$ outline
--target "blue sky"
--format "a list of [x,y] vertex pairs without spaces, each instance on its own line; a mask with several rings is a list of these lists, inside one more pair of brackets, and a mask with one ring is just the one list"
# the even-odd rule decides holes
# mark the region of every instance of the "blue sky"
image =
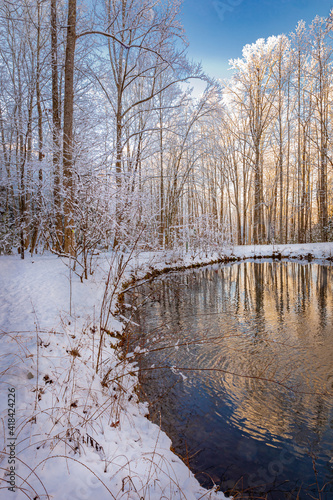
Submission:
[[294,30],[298,21],[302,19],[309,24],[316,15],[327,17],[333,5],[333,0],[184,0],[182,11],[182,23],[185,29],[190,46],[188,52],[191,59],[202,62],[203,68],[209,75],[218,78],[228,78],[228,60],[232,58],[241,57],[242,48],[245,44],[254,42],[259,38],[266,38],[271,35],[277,35],[283,33],[288,34]]

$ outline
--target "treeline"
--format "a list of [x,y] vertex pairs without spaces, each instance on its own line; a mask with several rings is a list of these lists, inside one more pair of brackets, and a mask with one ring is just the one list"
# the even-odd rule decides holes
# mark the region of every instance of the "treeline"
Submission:
[[229,61],[235,72],[225,88],[225,112],[220,128],[220,138],[223,178],[230,205],[230,223],[236,228],[234,233],[236,241],[240,244],[252,242],[256,244],[275,241],[279,243],[296,242],[327,241],[333,237],[333,221],[332,118],[332,24],[330,20],[316,17],[308,28],[302,21],[290,36],[269,37],[266,41],[260,38],[255,44],[244,46],[242,59]]
[[[245,47],[242,59],[233,61],[234,75],[223,87],[209,79],[198,66],[187,60],[185,35],[179,20],[180,0],[98,0],[94,2],[51,0],[2,0],[0,7],[0,219],[0,252],[5,253],[17,248],[21,254],[49,249],[62,254],[70,254],[85,263],[96,249],[110,249],[133,242],[145,249],[168,248],[181,245],[189,249],[219,247],[227,239],[239,243],[325,241],[331,237],[332,201],[331,87],[332,69],[331,27],[328,20],[317,18],[308,29],[301,22],[293,35],[276,37]],[[200,99],[192,96],[190,89],[191,80],[199,78],[207,82],[206,91]]]

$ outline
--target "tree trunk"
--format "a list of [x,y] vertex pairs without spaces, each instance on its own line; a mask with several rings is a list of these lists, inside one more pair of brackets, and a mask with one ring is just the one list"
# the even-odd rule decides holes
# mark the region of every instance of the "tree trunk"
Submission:
[[36,213],[32,232],[30,250],[31,254],[33,254],[37,241],[39,225],[40,224],[42,203],[42,191],[43,173],[41,163],[43,159],[43,132],[42,109],[41,100],[40,79],[41,75],[40,60],[41,36],[41,5],[39,2],[37,6],[38,11],[37,34],[37,58],[36,69],[37,73],[36,84],[36,95],[38,118],[38,160],[40,163],[38,174],[38,182],[37,201],[35,209]]
[[73,158],[73,114],[74,92],[74,63],[76,36],[76,0],[69,0],[68,5],[68,14],[67,37],[65,65],[65,84],[64,107],[63,151],[63,166],[64,188],[65,197],[64,204],[64,249],[65,253],[73,255],[75,250],[74,224],[73,213],[74,205]]
[[60,112],[58,81],[58,58],[57,54],[58,50],[57,29],[57,0],[51,0],[51,57],[52,79],[52,130],[53,154],[54,186],[53,184],[54,194],[55,230],[55,242],[56,250],[59,251],[63,249],[63,233],[61,207],[61,202],[60,185],[61,181],[60,164],[60,135],[61,131]]

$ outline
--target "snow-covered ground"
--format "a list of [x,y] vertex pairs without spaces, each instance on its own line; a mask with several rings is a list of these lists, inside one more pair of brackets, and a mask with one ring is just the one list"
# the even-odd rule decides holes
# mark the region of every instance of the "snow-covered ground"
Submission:
[[[156,500],[199,499],[225,499],[222,492],[204,490],[179,457],[171,452],[169,438],[154,424],[147,419],[148,406],[139,402],[136,394],[137,378],[134,373],[137,366],[119,358],[115,351],[118,340],[112,336],[104,335],[100,367],[96,375],[100,336],[99,330],[101,307],[110,265],[115,263],[111,256],[99,256],[94,265],[94,274],[82,282],[78,275],[70,271],[64,260],[53,255],[44,255],[22,260],[17,256],[0,256],[0,332],[1,340],[0,363],[0,386],[1,446],[0,499],[52,499],[59,500],[110,499]],[[221,259],[221,253],[202,256],[148,252],[133,257],[117,287],[132,278],[139,279],[155,269],[179,267]],[[244,258],[282,253],[283,257],[311,256],[321,259],[333,256],[333,243],[304,245],[247,246],[224,249],[222,254],[228,257]],[[111,316],[107,328],[114,333],[122,331],[123,323]]]

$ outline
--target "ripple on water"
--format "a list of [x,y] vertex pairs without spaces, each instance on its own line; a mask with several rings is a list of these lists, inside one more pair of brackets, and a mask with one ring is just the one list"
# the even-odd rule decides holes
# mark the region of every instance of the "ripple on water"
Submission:
[[[195,455],[191,465],[197,473],[205,471],[206,476],[199,476],[203,484],[209,485],[208,474],[218,478],[223,490],[225,484],[236,484],[240,479],[252,489],[254,483],[266,484],[267,500],[284,500],[286,494],[302,484],[304,499],[309,498],[307,490],[314,481],[314,466],[319,484],[328,483],[329,495],[333,495],[332,453],[333,449],[333,316],[332,267],[314,263],[302,264],[291,262],[247,262],[238,264],[188,272],[165,278],[143,290],[145,294],[152,292],[158,298],[139,311],[135,321],[139,322],[144,336],[139,331],[134,337],[136,342],[149,346],[150,353],[140,360],[143,367],[149,365],[174,367],[161,372],[157,370],[142,378],[143,389],[150,400],[152,415],[161,412],[163,425],[172,438],[176,451],[186,454],[190,448]],[[285,486],[271,489],[277,480]]]

